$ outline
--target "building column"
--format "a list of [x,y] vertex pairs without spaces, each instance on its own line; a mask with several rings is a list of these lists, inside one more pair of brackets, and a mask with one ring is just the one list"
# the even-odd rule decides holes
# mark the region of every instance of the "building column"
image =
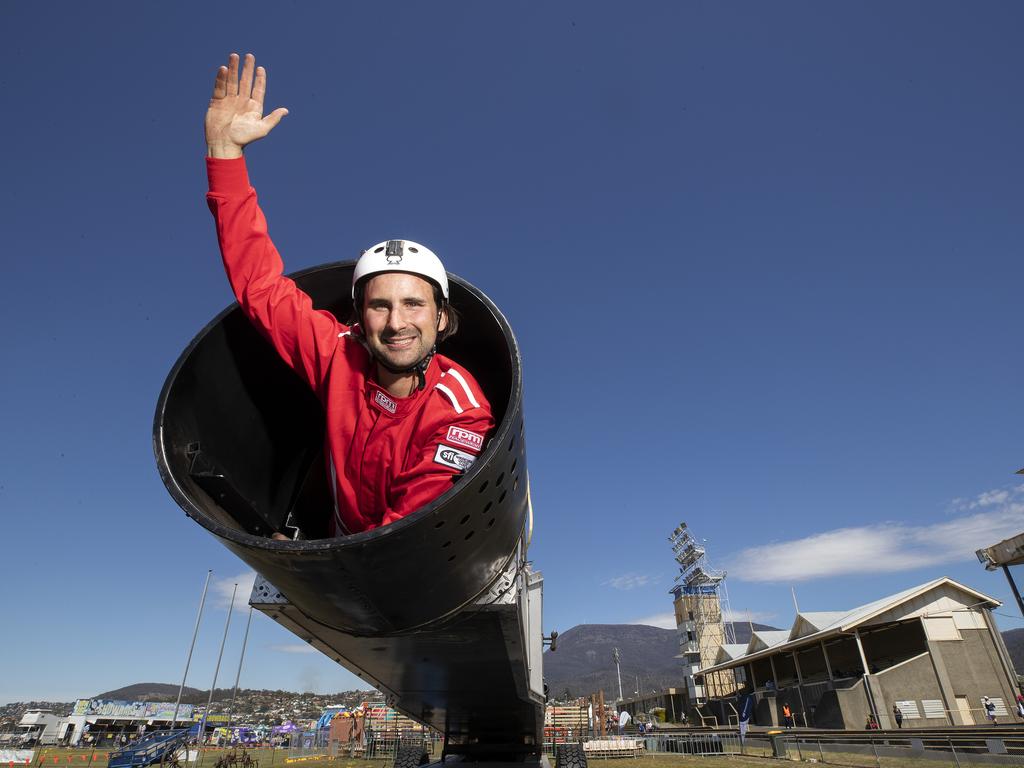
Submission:
[[965,725],[956,705],[956,701],[950,679],[939,646],[932,642],[928,635],[923,618],[919,618],[923,635],[925,639],[926,646],[933,668],[949,721],[953,725]]
[[827,650],[824,641],[819,641],[822,651],[825,662],[826,669],[828,677],[830,683],[834,683],[834,678],[830,662],[827,654]]
[[798,695],[800,700],[801,710],[803,714],[806,726],[807,724],[807,710],[802,690],[803,682],[802,673],[797,656],[797,652],[793,650],[792,655],[797,676],[798,686]]
[[1008,711],[1012,712],[1011,704],[1015,702],[1016,691],[1018,687],[1016,683],[1016,676],[1003,639],[996,626],[990,611],[982,607],[981,609],[984,620],[1004,672],[1008,686],[1005,692],[1008,696],[1006,704]]
[[870,672],[870,668],[866,656],[858,629],[854,627],[854,636],[862,663],[863,670],[862,681],[870,710],[879,726],[880,727],[889,727],[887,711],[884,725],[875,702],[874,692],[871,687]]
[[750,676],[751,694],[757,687],[756,677],[754,673],[754,663],[750,661],[749,666],[750,672]]
[[769,659],[772,672],[774,688],[778,692],[779,682],[778,677],[776,669],[774,662],[774,656],[769,654]]

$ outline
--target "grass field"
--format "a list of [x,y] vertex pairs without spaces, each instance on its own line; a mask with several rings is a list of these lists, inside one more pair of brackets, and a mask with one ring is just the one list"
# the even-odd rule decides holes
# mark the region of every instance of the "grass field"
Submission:
[[[719,757],[695,757],[683,755],[657,754],[618,760],[590,760],[595,764],[612,766],[643,768],[731,768],[765,762],[762,758],[756,757],[727,756]],[[279,767],[310,768],[390,768],[391,760],[385,758],[366,760],[343,757],[331,758],[324,757],[314,758],[289,759],[285,750],[256,749],[249,751],[250,756],[259,761],[259,768]],[[89,768],[90,750],[60,749],[50,749],[37,756],[32,768]],[[203,752],[201,762],[187,764],[196,768],[212,768],[225,751],[212,749]],[[92,756],[92,768],[106,768],[107,752],[97,750]]]
[[[588,761],[599,768],[649,768],[734,768],[780,762],[771,758],[770,751],[756,748],[743,755],[711,756],[696,756],[656,753],[635,758],[609,759],[592,758]],[[882,756],[877,761],[873,755],[835,752],[824,754],[824,763],[816,750],[803,750],[801,761],[796,750],[790,746],[790,761],[835,766],[839,768],[932,768],[957,767],[951,755],[948,763],[941,760]],[[260,768],[391,768],[391,758],[364,759],[317,757],[301,757],[289,754],[288,750],[252,749],[248,754],[259,763]],[[106,768],[108,752],[101,750],[86,750],[48,748],[37,754],[30,768]],[[227,750],[210,748],[203,751],[200,762],[181,764],[187,768],[213,768]],[[975,765],[992,765],[991,761],[972,761],[971,755],[959,754],[959,768]],[[1012,759],[1008,763],[1024,766],[1024,760]]]

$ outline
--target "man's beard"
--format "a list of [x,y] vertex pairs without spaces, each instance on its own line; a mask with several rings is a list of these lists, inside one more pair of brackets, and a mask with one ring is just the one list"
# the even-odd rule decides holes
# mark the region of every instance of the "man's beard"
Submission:
[[[395,334],[381,335],[375,350],[377,357],[392,368],[399,369],[411,368],[418,364],[427,354],[430,350],[425,347],[421,334],[405,334]],[[388,343],[399,339],[411,339],[411,344],[402,350],[393,350],[388,347]]]

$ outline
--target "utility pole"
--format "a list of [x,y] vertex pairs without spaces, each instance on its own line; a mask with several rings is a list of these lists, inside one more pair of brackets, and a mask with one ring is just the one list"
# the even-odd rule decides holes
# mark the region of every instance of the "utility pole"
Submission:
[[620,652],[617,647],[613,649],[613,659],[616,665],[619,695],[618,698],[618,703],[623,701],[620,664]]

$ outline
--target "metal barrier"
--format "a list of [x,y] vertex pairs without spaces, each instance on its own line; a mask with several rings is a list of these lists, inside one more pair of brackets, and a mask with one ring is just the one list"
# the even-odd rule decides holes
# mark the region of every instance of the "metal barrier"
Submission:
[[787,758],[853,768],[900,768],[911,762],[926,760],[931,764],[942,763],[958,768],[977,765],[1024,766],[1024,734],[1009,732],[1002,736],[987,729],[976,733],[964,732],[953,734],[932,732],[916,733],[910,731],[896,732],[829,734],[797,733],[778,731],[748,733],[742,744],[742,754],[757,757]]
[[[675,754],[695,756],[732,755],[743,754],[738,731],[720,730],[693,730],[668,733],[633,734],[618,736],[584,738],[582,742],[588,759],[636,758],[653,754]],[[561,742],[545,741],[544,752],[550,757],[554,757],[556,748]]]
[[293,739],[286,753],[285,762],[296,762],[315,759],[344,757],[388,761],[393,761],[400,747],[422,745],[423,750],[429,754],[439,753],[438,745],[442,739],[441,734],[428,729],[411,727],[397,727],[371,728],[362,732],[358,737],[347,740],[331,739],[328,733],[309,732]]

